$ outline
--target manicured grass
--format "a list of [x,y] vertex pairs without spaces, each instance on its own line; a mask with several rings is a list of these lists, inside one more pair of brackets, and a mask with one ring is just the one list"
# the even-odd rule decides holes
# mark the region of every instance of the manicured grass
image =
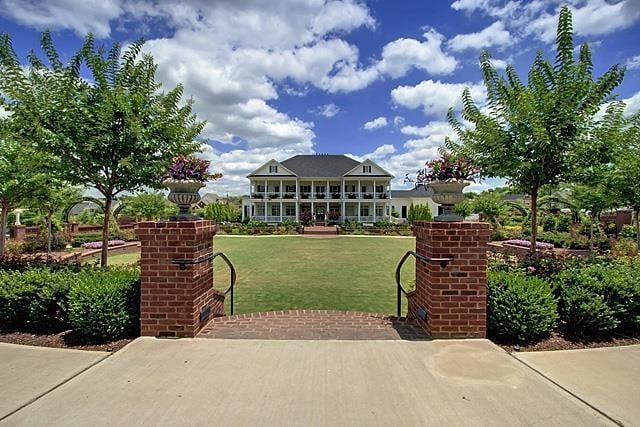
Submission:
[[[395,314],[396,302],[395,268],[402,255],[407,251],[415,249],[415,241],[411,238],[367,237],[305,238],[298,236],[270,237],[241,237],[217,236],[214,241],[215,251],[222,251],[231,259],[237,271],[237,282],[235,292],[235,313],[293,309],[320,309],[351,310]],[[224,290],[228,287],[229,275],[226,265],[220,258],[215,263],[215,289]],[[403,270],[403,281],[405,288],[413,283],[415,265],[412,258],[407,261]],[[110,264],[137,262],[138,253],[110,256]],[[403,297],[403,308],[407,301]]]

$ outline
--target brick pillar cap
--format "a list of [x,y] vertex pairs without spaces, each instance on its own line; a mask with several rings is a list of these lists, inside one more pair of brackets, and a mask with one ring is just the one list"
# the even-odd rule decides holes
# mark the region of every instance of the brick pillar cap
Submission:
[[484,222],[446,222],[424,221],[417,221],[412,224],[414,228],[441,229],[489,229],[491,224]]

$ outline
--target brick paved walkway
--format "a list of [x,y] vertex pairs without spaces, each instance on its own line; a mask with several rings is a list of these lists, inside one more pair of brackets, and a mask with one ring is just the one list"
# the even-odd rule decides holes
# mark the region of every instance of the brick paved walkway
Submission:
[[292,310],[284,311],[244,314],[225,317],[213,318],[203,329],[197,337],[204,338],[251,339],[296,340],[425,340],[429,339],[425,332],[411,320],[378,314],[367,313],[324,310]]

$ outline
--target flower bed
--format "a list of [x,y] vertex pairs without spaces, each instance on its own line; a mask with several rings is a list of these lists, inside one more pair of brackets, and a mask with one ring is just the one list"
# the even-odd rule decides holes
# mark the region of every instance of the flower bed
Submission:
[[[511,245],[524,247],[529,248],[530,246],[530,241],[526,240],[518,239],[512,239],[501,242],[504,244],[507,244]],[[549,243],[541,242],[536,242],[536,247],[537,249],[548,250],[554,249],[554,245]]]
[[[81,245],[83,248],[88,249],[101,249],[102,247],[102,242],[100,241],[96,241],[94,242],[88,242]],[[115,246],[119,246],[124,244],[126,242],[123,240],[118,240],[109,240],[108,243],[108,247]]]

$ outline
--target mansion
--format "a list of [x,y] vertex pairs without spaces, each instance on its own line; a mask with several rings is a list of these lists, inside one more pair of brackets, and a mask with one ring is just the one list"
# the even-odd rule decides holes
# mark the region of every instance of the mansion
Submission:
[[[407,218],[407,209],[410,204],[429,203],[433,214],[437,213],[437,207],[426,193],[415,190],[391,191],[391,180],[395,177],[371,160],[358,161],[343,155],[318,155],[297,155],[281,162],[271,160],[247,176],[250,181],[250,194],[243,198],[242,217],[271,223],[279,223],[285,220],[299,220],[302,212],[309,212],[316,224],[325,224],[329,221],[338,222],[353,220],[363,223],[373,223],[382,219],[390,220],[394,211],[401,220]],[[419,201],[412,200],[411,194],[420,197]],[[397,200],[393,198],[395,192],[401,198]]]

